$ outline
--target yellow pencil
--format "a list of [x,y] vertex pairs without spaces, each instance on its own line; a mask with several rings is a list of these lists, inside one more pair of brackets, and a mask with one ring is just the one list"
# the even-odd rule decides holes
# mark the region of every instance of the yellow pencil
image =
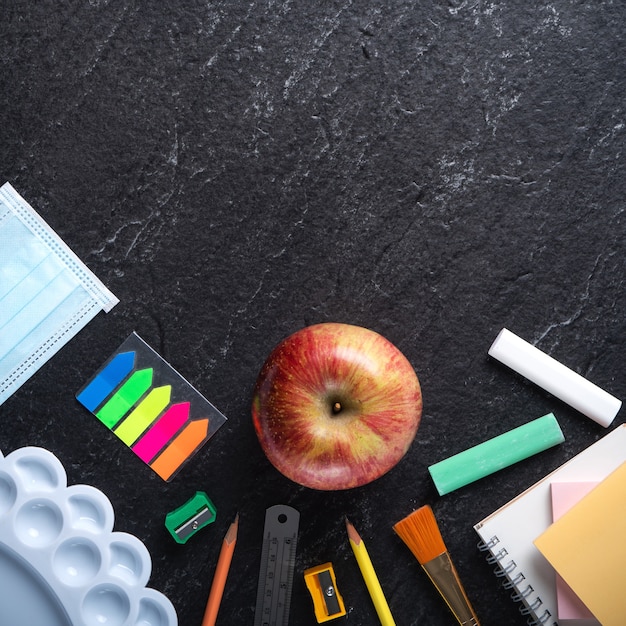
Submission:
[[382,626],[395,626],[395,622],[393,618],[366,548],[364,543],[352,524],[346,518],[346,526],[350,543],[375,608]]
[[230,566],[236,542],[238,529],[238,514],[234,521],[230,526],[223,540],[222,546],[219,557],[205,612],[201,626],[212,626],[215,624],[224,589],[227,576]]

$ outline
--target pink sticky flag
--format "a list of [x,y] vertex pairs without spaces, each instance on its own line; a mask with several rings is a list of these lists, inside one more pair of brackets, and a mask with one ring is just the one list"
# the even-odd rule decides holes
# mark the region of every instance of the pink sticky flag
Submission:
[[150,463],[180,429],[187,420],[189,415],[190,402],[185,402],[172,405],[132,447],[132,450],[146,463]]

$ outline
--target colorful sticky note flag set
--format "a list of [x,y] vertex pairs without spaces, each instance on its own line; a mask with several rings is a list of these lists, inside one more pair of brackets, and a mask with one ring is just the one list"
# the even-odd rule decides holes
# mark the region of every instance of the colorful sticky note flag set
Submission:
[[132,333],[78,393],[77,400],[89,410],[140,458],[165,480],[170,480],[182,466],[217,430],[226,420],[225,416],[221,413],[135,333]]

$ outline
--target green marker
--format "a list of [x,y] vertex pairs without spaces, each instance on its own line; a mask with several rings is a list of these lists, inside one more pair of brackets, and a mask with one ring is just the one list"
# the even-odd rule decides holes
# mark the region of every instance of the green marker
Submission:
[[563,442],[564,436],[554,415],[550,413],[528,423],[466,450],[428,467],[435,485],[440,495],[444,495],[538,453]]
[[144,394],[152,384],[153,372],[152,368],[135,371],[130,377],[96,414],[96,415],[105,425],[111,429],[117,424],[130,409]]

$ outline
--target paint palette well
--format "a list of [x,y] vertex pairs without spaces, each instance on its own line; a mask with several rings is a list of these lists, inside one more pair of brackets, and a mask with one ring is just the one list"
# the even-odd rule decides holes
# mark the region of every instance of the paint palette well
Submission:
[[151,558],[143,543],[131,534],[112,531],[114,519],[113,509],[107,497],[97,489],[86,485],[67,486],[65,470],[54,454],[40,448],[26,447],[15,451],[4,458],[0,452],[0,604],[0,623],[12,626],[69,626],[80,624],[87,626],[176,626],[178,622],[175,610],[169,600],[157,591],[146,587],[151,571]]
[[164,480],[172,479],[185,462],[199,450],[226,420],[225,416],[219,411],[135,333],[133,332],[75,397],[91,411]]

